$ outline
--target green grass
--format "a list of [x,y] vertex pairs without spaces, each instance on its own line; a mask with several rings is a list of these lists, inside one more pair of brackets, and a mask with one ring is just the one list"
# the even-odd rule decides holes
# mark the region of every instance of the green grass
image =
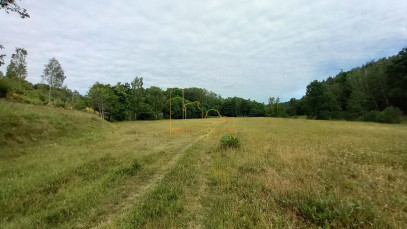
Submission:
[[31,105],[19,103],[15,103],[0,99],[0,126],[2,127],[0,130],[0,146],[32,143],[38,141],[45,141],[55,139],[62,136],[71,137],[78,137],[77,135],[83,133],[82,137],[86,138],[92,135],[92,132],[99,132],[99,129],[103,126],[109,125],[95,115],[79,111],[60,109],[39,105]]
[[[108,123],[91,114],[75,111],[11,103],[0,100],[2,128],[0,132],[3,140],[0,150],[0,228],[94,227],[105,228],[166,228],[170,227],[235,228],[402,228],[407,227],[407,126],[375,123],[271,118],[233,118],[233,125],[239,134],[239,148],[221,147],[219,139],[210,140],[177,138],[169,139],[169,120],[134,122]],[[172,125],[183,127],[198,127],[202,124],[198,120],[175,120]],[[21,139],[10,137],[12,131]]]

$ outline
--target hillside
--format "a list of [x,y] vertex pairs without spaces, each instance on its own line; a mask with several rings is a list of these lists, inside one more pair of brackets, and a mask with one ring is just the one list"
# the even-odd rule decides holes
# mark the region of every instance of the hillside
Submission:
[[77,135],[77,137],[86,136],[90,132],[95,131],[108,124],[108,123],[101,119],[96,114],[91,114],[81,111],[58,108],[40,105],[33,105],[7,101],[1,98],[0,103],[0,146],[28,143],[51,140],[61,137]]

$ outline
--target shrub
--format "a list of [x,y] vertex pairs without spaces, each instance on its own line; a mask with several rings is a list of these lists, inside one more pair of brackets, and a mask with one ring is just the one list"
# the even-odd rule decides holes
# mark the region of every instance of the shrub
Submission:
[[8,94],[11,90],[11,87],[9,83],[5,77],[1,77],[0,80],[0,98],[4,98],[7,97],[7,92]]
[[398,108],[390,106],[391,107],[388,107],[378,115],[378,120],[376,121],[383,123],[392,123],[392,124],[401,122],[401,115],[402,113]]
[[11,77],[6,77],[5,80],[7,80],[9,85],[10,85],[10,92],[12,92],[20,94],[24,94],[28,91],[33,90],[33,85],[29,82],[21,78],[15,77],[9,78]]
[[9,93],[7,98],[21,103],[34,104],[39,105],[43,105],[43,103],[40,99],[36,98],[31,98],[21,94],[13,93]]
[[240,146],[240,141],[237,135],[233,133],[228,133],[222,137],[220,141],[222,149],[223,148],[239,148]]
[[378,118],[380,114],[380,112],[375,110],[373,110],[368,112],[363,116],[362,120],[364,121],[373,122],[377,122],[378,120]]
[[75,102],[73,106],[75,110],[76,109],[78,110],[82,110],[86,109],[87,105],[86,101],[82,98],[78,98],[76,102]]
[[64,108],[65,106],[65,102],[63,102],[60,98],[56,98],[52,103],[52,105],[57,106],[55,107],[60,107]]

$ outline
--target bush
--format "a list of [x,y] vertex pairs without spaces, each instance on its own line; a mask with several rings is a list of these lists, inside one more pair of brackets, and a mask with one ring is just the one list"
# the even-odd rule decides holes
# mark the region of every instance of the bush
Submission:
[[33,85],[29,82],[21,78],[15,77],[11,78],[7,77],[5,79],[7,80],[10,86],[10,92],[13,92],[19,94],[24,94],[28,91],[33,90]]
[[86,100],[82,98],[78,98],[74,104],[73,107],[75,108],[73,109],[82,110],[86,109],[87,105],[86,101],[84,101]]
[[392,123],[390,124],[400,123],[401,121],[401,117],[402,113],[398,108],[390,106],[391,107],[388,107],[378,115],[377,121],[383,123]]
[[378,120],[378,118],[380,114],[380,112],[375,110],[373,110],[368,112],[363,116],[362,120],[364,121],[371,122],[377,122]]
[[42,105],[44,104],[40,99],[36,98],[31,98],[21,94],[13,93],[9,93],[7,98],[9,99],[17,102],[29,104]]
[[65,108],[65,102],[63,102],[60,98],[56,98],[52,103],[52,105],[57,106],[55,107],[60,107]]
[[144,103],[142,107],[141,111],[138,117],[139,120],[154,120],[156,119],[156,115],[155,114],[149,105]]
[[11,86],[5,77],[1,77],[0,80],[0,98],[4,98],[8,96],[7,95],[11,90]]
[[232,133],[228,133],[222,137],[220,141],[222,149],[223,148],[239,148],[240,146],[240,141],[237,135]]

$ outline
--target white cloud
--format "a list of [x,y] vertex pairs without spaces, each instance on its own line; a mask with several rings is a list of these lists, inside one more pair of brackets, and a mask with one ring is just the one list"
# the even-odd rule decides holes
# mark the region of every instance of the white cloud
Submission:
[[90,86],[97,81],[105,83],[128,82],[136,76],[144,77],[146,86],[156,85],[162,87],[203,87],[225,96],[239,96],[265,102],[269,96],[279,96],[284,100],[294,97],[300,97],[305,91],[305,86],[312,80],[325,78],[342,70],[349,70],[370,60],[393,55],[407,44],[407,17],[405,13],[407,2],[403,0],[389,2],[377,1],[315,1],[307,4],[303,1],[286,1],[280,3],[267,1],[168,1],[151,0],[147,1],[84,1],[75,0],[62,2],[46,0],[40,2],[23,0],[19,3],[30,12],[31,19],[20,19],[17,15],[0,12],[0,41],[5,47],[9,58],[15,47],[25,47],[28,51],[28,80],[39,83],[43,67],[51,57],[56,57],[66,71],[68,87],[86,93]]

